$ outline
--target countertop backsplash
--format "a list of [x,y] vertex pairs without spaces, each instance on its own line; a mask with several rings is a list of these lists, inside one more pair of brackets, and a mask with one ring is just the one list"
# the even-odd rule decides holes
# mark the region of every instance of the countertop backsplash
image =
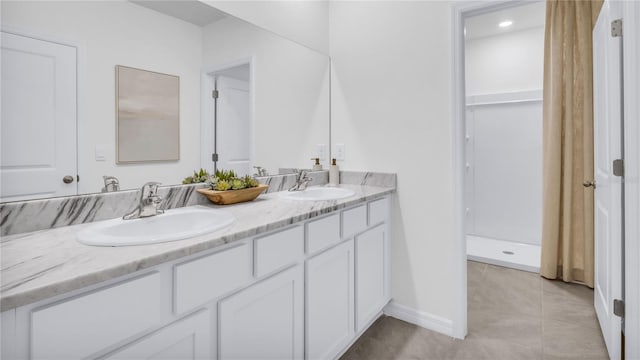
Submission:
[[[64,197],[12,202],[0,204],[0,235],[3,236],[48,229],[116,218],[130,212],[137,206],[140,196],[140,189],[105,193],[101,193]],[[159,187],[158,193],[163,199],[162,208],[171,209],[202,204],[209,204],[207,198],[199,194],[194,190],[207,186],[203,184],[194,184],[190,185],[175,185]],[[346,171],[342,171],[340,182],[346,184],[396,187],[396,174]],[[284,174],[257,178],[259,182],[270,185],[266,193],[285,191],[295,183],[296,174]],[[328,170],[308,173],[312,180],[308,186],[328,184]]]

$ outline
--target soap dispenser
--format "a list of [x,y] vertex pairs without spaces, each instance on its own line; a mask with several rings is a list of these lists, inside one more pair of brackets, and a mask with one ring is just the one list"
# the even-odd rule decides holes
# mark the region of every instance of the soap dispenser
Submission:
[[329,185],[332,186],[337,186],[339,183],[339,169],[335,158],[333,158],[332,161],[329,172]]
[[317,158],[311,158],[311,160],[315,160],[315,162],[313,166],[313,171],[318,171],[322,170],[322,165],[320,163],[320,158],[316,157]]

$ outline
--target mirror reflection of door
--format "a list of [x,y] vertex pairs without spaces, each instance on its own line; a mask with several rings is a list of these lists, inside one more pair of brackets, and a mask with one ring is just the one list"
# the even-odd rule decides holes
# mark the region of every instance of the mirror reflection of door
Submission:
[[53,196],[77,195],[76,124],[76,47],[69,46],[6,32],[1,32],[2,56],[1,98],[2,104],[1,119],[0,202],[23,200]]
[[247,64],[222,71],[216,75],[216,85],[218,93],[216,117],[217,125],[217,134],[215,138],[218,157],[217,169],[232,170],[240,176],[252,175],[252,131],[250,101],[251,97],[250,92],[249,65]]

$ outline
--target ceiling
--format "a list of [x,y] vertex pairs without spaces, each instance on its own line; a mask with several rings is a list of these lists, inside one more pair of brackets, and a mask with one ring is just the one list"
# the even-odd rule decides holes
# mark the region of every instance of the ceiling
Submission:
[[170,0],[166,1],[150,0],[129,0],[133,3],[188,22],[200,26],[204,26],[213,22],[221,20],[229,16],[225,13],[220,11],[213,7],[196,0]]
[[[533,28],[544,26],[545,16],[545,1],[530,3],[526,3],[526,5],[516,6],[470,17],[465,20],[465,32],[467,40],[491,36]],[[501,28],[497,25],[501,22],[508,20],[514,22],[510,27]]]

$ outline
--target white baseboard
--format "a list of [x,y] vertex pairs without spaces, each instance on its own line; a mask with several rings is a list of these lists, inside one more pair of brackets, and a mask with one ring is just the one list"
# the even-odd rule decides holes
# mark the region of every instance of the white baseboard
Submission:
[[383,309],[384,314],[410,323],[448,336],[455,337],[454,334],[453,324],[452,320],[435,315],[419,311],[392,301]]

